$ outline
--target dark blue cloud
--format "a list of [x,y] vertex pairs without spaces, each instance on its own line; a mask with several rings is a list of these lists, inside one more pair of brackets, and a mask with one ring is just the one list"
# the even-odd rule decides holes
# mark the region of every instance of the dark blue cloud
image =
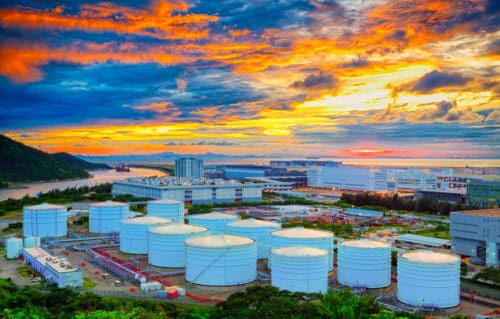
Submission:
[[337,67],[344,68],[359,68],[364,67],[369,65],[369,61],[365,59],[359,58],[359,59],[344,63],[338,65],[340,66]]
[[416,92],[423,93],[428,93],[440,88],[454,86],[463,85],[469,82],[471,80],[457,73],[450,73],[442,72],[435,70],[426,74],[415,83],[412,90]]
[[304,89],[308,90],[311,89],[315,90],[320,89],[330,89],[335,87],[336,82],[333,76],[325,71],[320,70],[306,76],[303,80],[296,81],[290,85],[294,88],[299,89]]

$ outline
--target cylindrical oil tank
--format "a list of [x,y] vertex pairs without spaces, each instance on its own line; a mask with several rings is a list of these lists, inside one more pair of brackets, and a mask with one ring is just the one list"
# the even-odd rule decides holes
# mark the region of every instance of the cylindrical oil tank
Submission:
[[401,253],[398,257],[397,282],[397,296],[400,301],[409,305],[441,308],[445,308],[457,306],[460,302],[460,260],[458,256],[438,252],[422,250]]
[[[333,268],[334,255],[333,246],[334,235],[332,232],[309,229],[301,227],[294,227],[275,231],[270,234],[270,250],[278,248],[294,246],[302,246],[316,248],[325,250],[329,253],[328,266],[330,272]],[[271,265],[272,259],[272,253],[271,251],[270,260],[267,265]]]
[[243,284],[256,280],[257,262],[257,247],[255,241],[249,238],[221,234],[216,235],[187,239],[185,242],[186,248],[186,280],[196,284],[212,286],[225,286]]
[[328,251],[310,247],[294,246],[289,247],[272,249],[272,270],[271,274],[272,280],[272,285],[280,289],[295,292],[318,293],[326,293],[328,289],[328,277],[329,267],[328,269],[329,256]]
[[147,216],[153,216],[158,217],[167,218],[171,220],[175,223],[184,223],[184,204],[178,201],[166,199],[150,201],[147,204]]
[[40,247],[41,243],[41,241],[40,237],[28,237],[24,238],[24,248],[35,248]]
[[185,267],[185,240],[190,238],[206,236],[210,235],[208,228],[184,224],[173,223],[163,226],[157,226],[149,229],[148,240],[148,260],[151,265],[174,268],[179,267]]
[[152,226],[165,225],[171,223],[171,220],[165,218],[145,216],[146,217],[140,217],[129,219],[124,219],[120,221],[120,251],[125,253],[138,254],[148,254],[148,231]]
[[59,237],[67,235],[67,216],[66,209],[64,206],[48,204],[47,202],[39,205],[29,206],[25,206],[23,209],[23,233],[24,237],[38,236],[39,237]]
[[228,233],[233,235],[251,238],[256,241],[258,254],[257,255],[259,259],[264,258],[268,258],[269,254],[269,234],[273,231],[281,229],[281,225],[277,223],[253,219],[243,219],[245,220],[236,221],[228,224]]
[[391,273],[391,246],[385,243],[367,240],[353,240],[351,241],[346,241],[338,245],[338,251],[337,255],[338,265],[338,272],[337,279],[340,284],[352,287],[377,288],[385,287],[390,285]]
[[10,238],[6,239],[5,243],[6,247],[6,255],[8,259],[10,259],[19,258],[22,253],[23,245],[23,241],[21,238],[17,238],[13,237],[14,238]]
[[123,219],[128,218],[130,214],[128,204],[117,202],[109,201],[104,202],[94,203],[89,205],[89,232],[94,233],[106,233],[119,232],[120,221]]
[[239,219],[239,217],[235,215],[225,214],[216,212],[214,213],[192,215],[188,216],[189,224],[197,226],[206,227],[210,230],[212,235],[219,234],[223,234],[227,232],[227,224],[235,221]]

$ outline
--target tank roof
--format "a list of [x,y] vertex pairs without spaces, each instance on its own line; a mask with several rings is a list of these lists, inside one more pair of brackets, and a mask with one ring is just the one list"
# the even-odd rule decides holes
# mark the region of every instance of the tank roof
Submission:
[[313,238],[333,238],[334,234],[332,232],[309,229],[302,227],[292,227],[294,228],[289,228],[275,231],[270,234],[281,237],[292,238],[302,238],[306,239]]
[[246,219],[233,222],[229,223],[228,226],[242,227],[249,228],[257,228],[261,227],[268,228],[280,228],[281,226],[280,224],[272,222],[259,220],[251,218],[252,219]]
[[156,200],[148,201],[148,204],[181,204],[181,202],[175,200],[167,199],[159,199],[161,200]]
[[459,262],[458,256],[449,254],[431,251],[425,250],[416,250],[418,251],[413,251],[402,254],[401,257],[410,260],[418,262],[426,263],[441,264],[454,263]]
[[150,216],[143,216],[145,217],[140,217],[128,219],[123,219],[122,218],[121,223],[126,224],[139,224],[143,225],[154,224],[168,223],[172,222],[172,220],[165,218]]
[[198,247],[209,248],[225,248],[235,246],[239,246],[248,245],[254,243],[254,240],[249,238],[231,235],[227,235],[221,234],[223,235],[214,235],[201,237],[191,238],[185,241],[186,245]]
[[345,246],[359,248],[389,248],[392,246],[389,244],[371,240],[351,240],[349,241],[345,241],[340,244],[340,245]]
[[315,256],[319,256],[328,255],[328,251],[316,248],[299,246],[293,246],[289,247],[279,248],[272,250],[272,254],[275,255],[294,256],[298,257]]
[[41,204],[29,206],[26,206],[24,207],[30,209],[35,210],[46,210],[61,209],[66,210],[66,208],[64,206],[51,204],[47,203],[43,203]]
[[189,234],[194,233],[203,232],[208,230],[208,228],[186,224],[169,224],[169,225],[153,227],[150,231],[151,233],[160,234],[170,234],[174,235],[181,234]]
[[214,213],[202,214],[192,215],[188,216],[188,218],[193,219],[206,219],[214,220],[233,219],[237,219],[238,217],[239,216],[226,214],[215,212]]
[[95,203],[91,203],[90,206],[105,207],[126,206],[128,204],[120,202],[116,202],[108,200],[109,201]]

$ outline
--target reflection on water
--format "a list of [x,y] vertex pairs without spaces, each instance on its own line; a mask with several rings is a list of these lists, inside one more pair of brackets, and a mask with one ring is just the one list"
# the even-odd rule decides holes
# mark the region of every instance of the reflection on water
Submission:
[[98,184],[109,183],[117,179],[122,179],[130,177],[147,176],[165,176],[165,173],[157,170],[138,168],[131,168],[131,172],[117,172],[114,170],[104,170],[88,171],[94,177],[90,178],[56,182],[30,183],[23,184],[24,188],[0,190],[0,200],[4,200],[10,198],[8,197],[17,199],[21,198],[27,194],[33,196],[41,192],[47,192],[54,189],[58,189],[62,190],[71,187],[93,186]]

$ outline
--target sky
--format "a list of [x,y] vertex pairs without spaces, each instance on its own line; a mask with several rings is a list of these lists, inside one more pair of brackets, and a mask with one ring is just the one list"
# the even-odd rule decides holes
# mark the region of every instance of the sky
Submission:
[[166,152],[197,154],[210,152],[224,154],[270,156],[374,156],[379,157],[500,158],[500,81],[500,0],[321,0],[135,1],[108,2],[76,0],[70,1],[0,1],[0,133],[48,152],[67,152],[84,155],[146,154]]

